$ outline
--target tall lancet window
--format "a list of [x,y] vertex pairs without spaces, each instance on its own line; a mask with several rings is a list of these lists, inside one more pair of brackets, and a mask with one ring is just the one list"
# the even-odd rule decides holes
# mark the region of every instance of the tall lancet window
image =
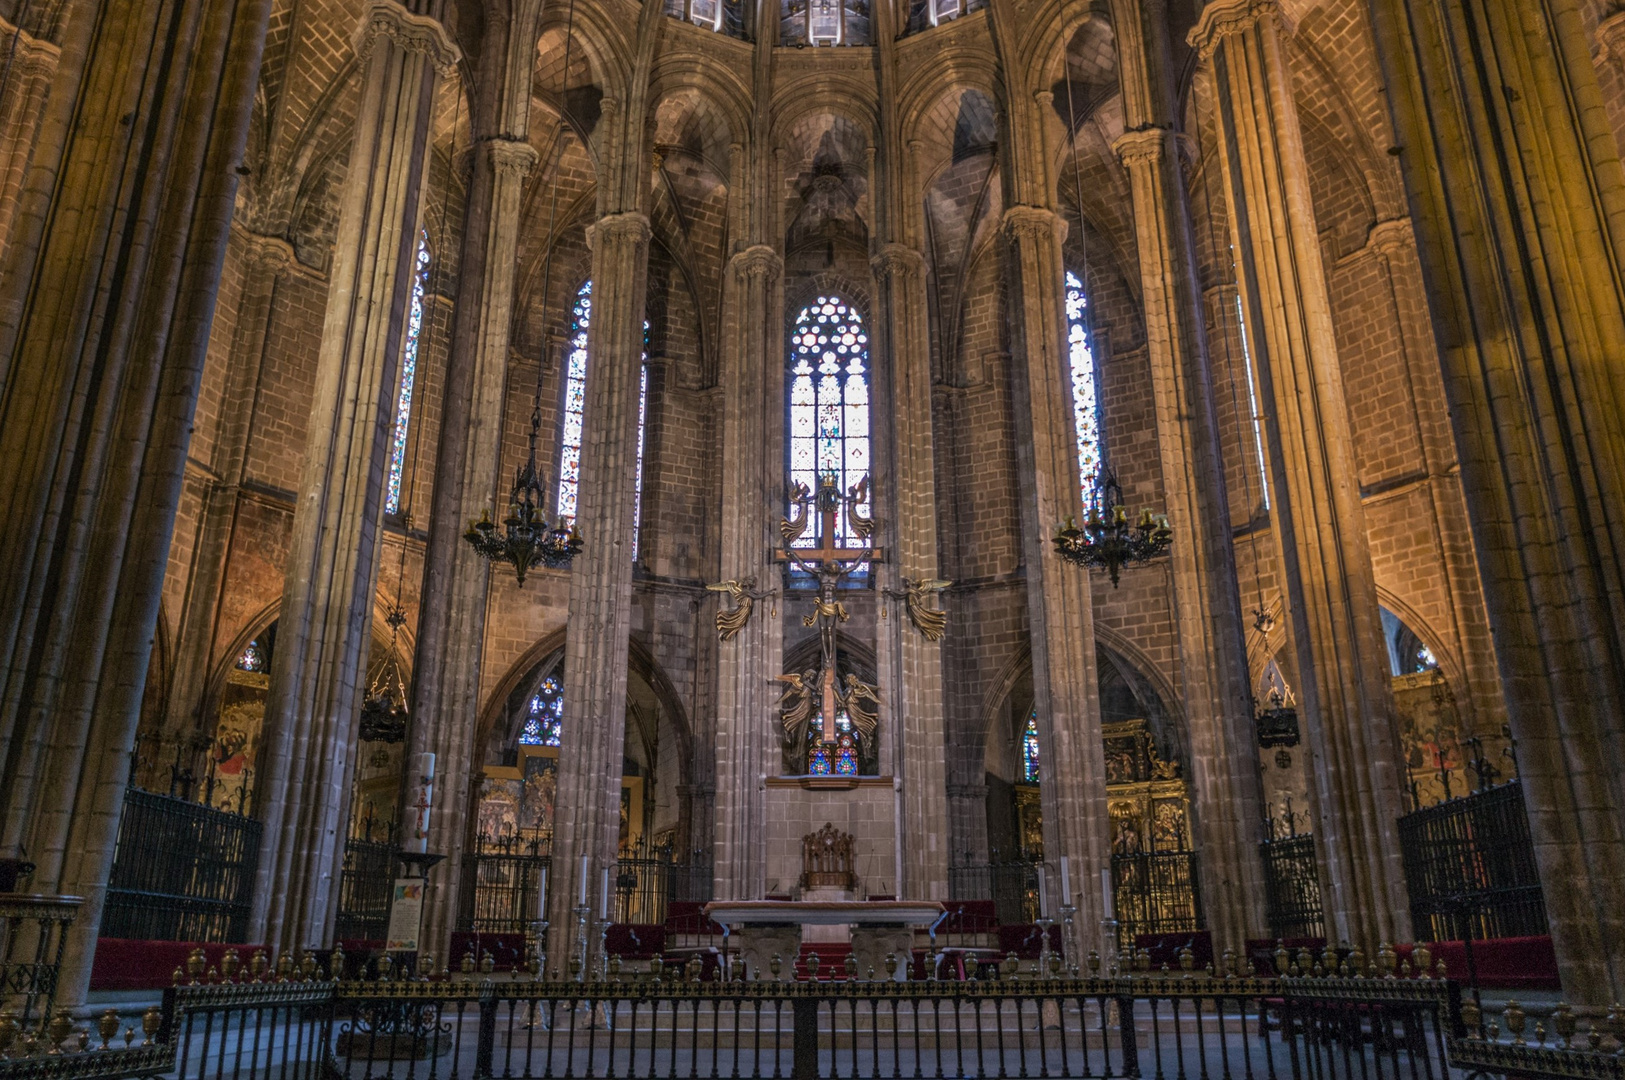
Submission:
[[1086,511],[1098,505],[1099,495],[1097,487],[1102,471],[1103,459],[1097,371],[1088,330],[1087,299],[1079,276],[1070,270],[1065,273],[1065,297],[1069,370],[1073,399],[1074,423],[1080,486],[1083,504]]
[[[588,339],[592,310],[592,283],[589,279],[579,289],[572,310],[572,322],[565,367],[557,497],[557,517],[573,519],[577,516],[580,478],[580,458],[584,432],[583,424],[588,355]],[[649,324],[644,322],[644,350],[641,357],[636,454],[632,557],[637,559],[644,457],[648,383],[647,360],[647,339]]]
[[1041,761],[1035,708],[1029,715],[1022,733],[1021,746],[1023,783],[1036,784],[1040,782],[1040,767]]
[[579,288],[572,311],[572,323],[565,364],[556,513],[558,518],[574,520],[577,516],[588,352],[588,338],[592,308],[592,283],[590,279]]
[[393,515],[401,512],[403,474],[406,458],[421,333],[424,325],[425,293],[431,257],[428,246],[428,236],[425,230],[420,235],[402,359],[386,486],[385,513]]
[[[870,403],[867,336],[860,313],[839,295],[822,295],[798,312],[791,335],[789,392],[789,470],[791,479],[816,492],[820,475],[833,474],[842,494],[871,472]],[[855,540],[844,514],[837,517],[835,540],[843,547]],[[811,528],[797,546],[816,547],[820,539]],[[867,498],[861,507],[867,513],[871,507]]]

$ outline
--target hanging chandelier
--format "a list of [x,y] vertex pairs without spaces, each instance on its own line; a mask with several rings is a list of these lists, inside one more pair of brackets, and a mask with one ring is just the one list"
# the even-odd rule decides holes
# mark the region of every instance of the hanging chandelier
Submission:
[[399,630],[407,618],[398,597],[396,603],[384,618],[392,632],[390,655],[372,680],[364,697],[360,710],[359,739],[366,742],[399,743],[405,739],[409,717],[407,690],[395,659],[395,645]]
[[492,522],[490,512],[486,510],[478,522],[472,522],[463,536],[480,556],[494,563],[508,563],[514,568],[518,585],[522,587],[529,569],[537,563],[552,568],[565,568],[582,549],[582,540],[573,523],[562,519],[551,528],[539,509],[544,493],[537,469],[536,450],[541,421],[539,402],[532,414],[527,462],[518,470],[510,499],[510,510],[500,529]]
[[1074,517],[1069,516],[1052,540],[1058,553],[1066,561],[1085,567],[1100,567],[1107,570],[1114,588],[1118,586],[1121,569],[1127,565],[1144,563],[1166,552],[1170,546],[1172,534],[1165,517],[1153,514],[1149,509],[1142,510],[1137,523],[1131,525],[1122,502],[1121,489],[1113,474],[1106,472],[1097,490],[1097,496],[1082,527],[1078,526]]

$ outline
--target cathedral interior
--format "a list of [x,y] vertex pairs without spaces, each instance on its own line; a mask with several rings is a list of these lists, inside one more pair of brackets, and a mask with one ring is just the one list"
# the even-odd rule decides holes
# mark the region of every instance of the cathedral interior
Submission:
[[[6,900],[63,904],[48,995],[70,1011],[165,988],[189,956],[322,955],[433,967],[531,965],[540,980],[653,958],[817,971],[892,935],[893,956],[934,948],[905,912],[924,905],[962,938],[958,975],[1016,953],[1123,963],[1332,954],[1468,956],[1478,989],[1604,1011],[1625,986],[1625,4],[1585,0],[0,0],[0,926],[26,921]],[[0,998],[40,1011],[12,975]],[[915,928],[865,931],[867,911]]]

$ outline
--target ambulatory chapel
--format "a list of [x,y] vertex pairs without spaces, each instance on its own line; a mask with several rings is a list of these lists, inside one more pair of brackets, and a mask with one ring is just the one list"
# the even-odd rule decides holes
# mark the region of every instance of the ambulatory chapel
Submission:
[[[1411,979],[1391,993],[1468,1010],[1439,1046],[1549,1044],[1606,1057],[1624,1035],[1625,810],[1625,11],[1619,0],[0,0],[0,1009],[0,1069],[65,1053],[102,1018],[154,1052],[202,1007],[201,989],[226,981],[337,1000],[325,1068],[370,1075],[459,1074],[613,1074],[638,1058],[649,997],[653,1069],[750,1071],[705,1041],[744,1001],[793,1066],[855,1073],[913,1067],[862,986],[896,981],[944,1055],[948,995],[998,995],[999,1040],[1027,1071],[1079,1075],[1067,1041],[1168,1019],[1137,987],[1232,979],[1265,1016],[1292,1015],[1311,980]],[[471,987],[440,1027],[343,1028],[346,987]],[[1175,1034],[1141,1035],[1137,1068],[1229,1009],[1172,991]],[[523,1038],[575,1039],[575,1064],[524,1048]],[[994,1018],[955,1011],[961,1053]],[[595,1005],[561,1004],[564,984],[602,988]],[[1053,995],[1098,978],[1115,1000]]]

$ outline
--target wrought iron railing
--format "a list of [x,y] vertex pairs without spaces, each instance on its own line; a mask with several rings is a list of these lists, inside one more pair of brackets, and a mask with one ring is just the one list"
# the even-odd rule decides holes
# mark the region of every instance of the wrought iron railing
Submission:
[[258,863],[262,824],[255,819],[165,795],[129,788],[126,795],[99,936],[151,940],[241,942],[245,938],[251,905],[251,891]]
[[1260,845],[1265,881],[1266,920],[1272,937],[1286,939],[1325,938],[1324,924],[1314,836],[1310,833],[1288,832],[1281,834],[1271,831]]
[[1515,780],[1417,810],[1398,819],[1398,832],[1414,928],[1417,936],[1436,941],[1532,936],[1549,932],[1520,780]]
[[1119,947],[1125,950],[1133,946],[1139,935],[1194,932],[1203,926],[1200,890],[1195,853],[1182,851],[1112,855],[1116,915],[1119,925]]
[[1040,861],[1025,859],[1001,861],[996,858],[988,862],[968,861],[949,867],[949,897],[954,900],[993,900],[997,921],[1004,925],[1030,924],[1039,917],[1038,874],[1042,865]]
[[386,935],[394,880],[399,868],[399,848],[394,844],[351,837],[346,843],[338,909],[335,921],[334,939],[341,941],[382,940]]
[[0,1004],[19,1005],[21,1022],[25,1027],[35,1016],[48,1016],[54,1003],[60,967],[68,931],[75,919],[82,901],[79,897],[0,893]]
[[483,933],[523,933],[542,917],[544,898],[538,895],[551,863],[551,838],[527,839],[516,837],[477,837],[473,850],[464,856],[458,927],[462,930]]
[[[1551,1016],[1555,1044],[1530,1045],[1521,1008],[1505,1012],[1509,1041],[1480,1023],[1451,981],[1397,972],[1392,949],[1368,966],[1359,955],[1298,956],[1288,971],[1338,969],[1338,976],[1239,977],[1228,953],[1215,973],[1185,969],[1171,974],[1078,972],[1005,960],[974,981],[746,979],[739,963],[702,983],[698,959],[682,968],[615,969],[612,979],[561,982],[471,974],[404,978],[388,967],[363,981],[329,982],[313,957],[269,967],[260,956],[246,968],[231,954],[217,976],[203,977],[201,953],[189,965],[195,984],[174,988],[141,1019],[145,1041],[128,1029],[118,1047],[121,1018],[110,1011],[81,1033],[65,1011],[35,1029],[0,1021],[0,1080],[98,1080],[165,1073],[182,1080],[275,1075],[296,1080],[352,1076],[369,1080],[570,1076],[958,1076],[1223,1077],[1227,1080],[1399,1080],[1494,1075],[1543,1080],[1625,1080],[1625,1029],[1617,1024],[1579,1036],[1574,1014],[1561,1005]],[[342,956],[324,958],[326,971],[342,970]]]

